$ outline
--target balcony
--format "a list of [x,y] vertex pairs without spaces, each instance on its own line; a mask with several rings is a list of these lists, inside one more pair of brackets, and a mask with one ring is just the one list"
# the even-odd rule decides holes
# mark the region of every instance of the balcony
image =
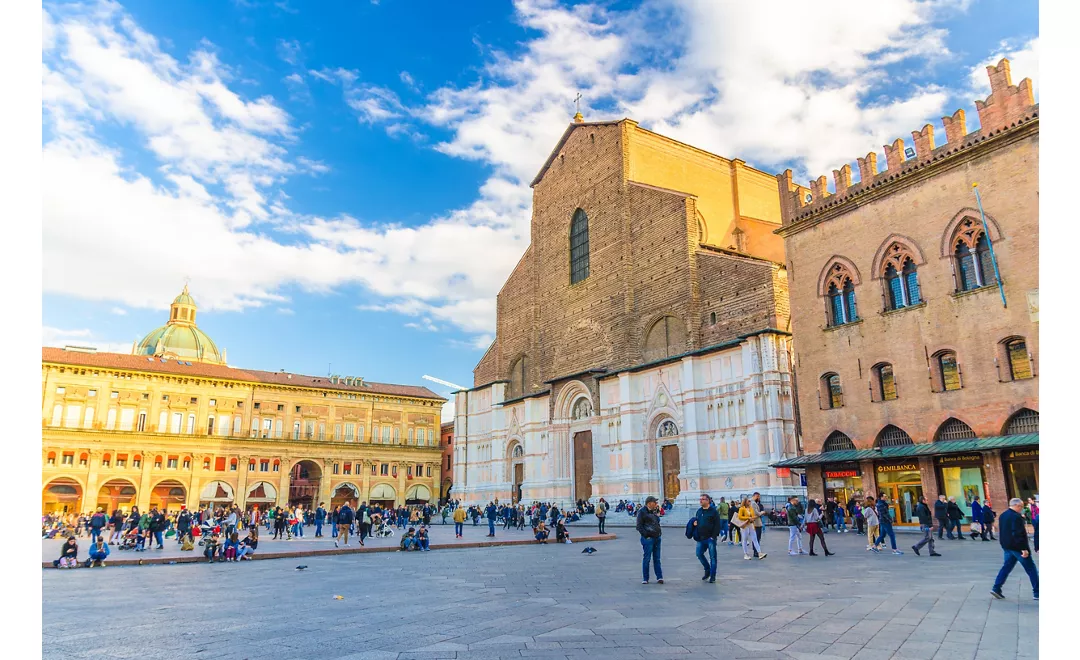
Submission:
[[350,441],[335,439],[334,434],[304,433],[298,439],[292,434],[278,438],[249,430],[229,433],[224,435],[216,432],[211,435],[205,432],[192,434],[130,430],[106,430],[97,425],[91,429],[44,425],[42,431],[43,440],[52,437],[66,436],[88,442],[107,442],[112,443],[124,437],[126,443],[143,441],[159,443],[164,439],[174,442],[189,441],[203,445],[209,440],[216,440],[224,444],[244,444],[261,447],[284,444],[297,445],[346,447],[383,447],[420,452],[441,452],[445,445],[420,446],[405,444],[391,444]]

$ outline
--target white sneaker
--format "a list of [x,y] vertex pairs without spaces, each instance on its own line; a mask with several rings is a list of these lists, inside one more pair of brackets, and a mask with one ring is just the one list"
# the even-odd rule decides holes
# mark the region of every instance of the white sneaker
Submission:
[[798,556],[799,553],[794,551],[790,551],[788,552],[789,556]]
[[744,560],[750,560],[752,557],[749,555],[744,554]]
[[339,544],[337,540],[334,541],[335,548],[339,547]]
[[798,553],[798,554],[803,555],[807,555],[808,553],[804,550],[800,550]]

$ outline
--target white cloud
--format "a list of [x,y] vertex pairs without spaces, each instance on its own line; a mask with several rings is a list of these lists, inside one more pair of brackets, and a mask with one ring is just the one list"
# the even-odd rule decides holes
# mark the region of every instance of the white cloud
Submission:
[[124,316],[128,314],[127,310],[121,307],[113,307],[109,312],[115,315]]
[[300,63],[302,58],[301,47],[297,40],[292,40],[278,39],[276,49],[279,59],[291,65],[296,65]]
[[984,98],[990,94],[990,87],[989,78],[986,71],[987,66],[996,65],[1003,58],[1008,58],[1010,62],[1010,70],[1013,76],[1013,84],[1017,84],[1024,78],[1031,78],[1037,98],[1039,78],[1039,61],[1040,41],[1038,37],[1023,43],[1018,43],[1006,40],[1000,43],[994,53],[972,68],[970,74],[971,92]]
[[126,354],[130,353],[132,346],[132,342],[120,342],[101,340],[95,337],[92,331],[84,328],[67,330],[48,326],[42,326],[42,346],[62,348],[66,346],[74,346],[94,348],[102,352],[112,352]]
[[290,316],[295,314],[294,310],[290,308],[279,308],[276,310],[278,314],[286,315],[290,315]]
[[429,332],[437,332],[441,329],[433,323],[430,318],[423,318],[416,322],[409,322],[404,324],[404,327]]

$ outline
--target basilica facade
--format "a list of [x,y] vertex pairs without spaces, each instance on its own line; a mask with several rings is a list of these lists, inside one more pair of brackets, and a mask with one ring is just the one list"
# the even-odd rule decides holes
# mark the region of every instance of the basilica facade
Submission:
[[498,295],[496,338],[474,371],[474,387],[456,393],[453,462],[454,494],[464,502],[510,501],[643,500],[648,494],[670,499],[680,508],[695,506],[699,493],[730,497],[757,492],[778,497],[803,491],[797,478],[768,466],[797,454],[786,269],[783,264],[779,198],[774,176],[640,128],[634,121],[586,122],[579,116],[569,125],[535,179],[530,245]]

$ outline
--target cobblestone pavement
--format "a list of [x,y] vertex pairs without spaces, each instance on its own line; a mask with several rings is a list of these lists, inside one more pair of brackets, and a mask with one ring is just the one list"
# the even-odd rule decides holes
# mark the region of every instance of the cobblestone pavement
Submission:
[[905,535],[904,556],[866,553],[864,539],[853,534],[827,536],[834,557],[787,556],[785,532],[769,529],[763,539],[768,559],[744,562],[740,547],[720,547],[718,584],[703,583],[692,542],[669,530],[664,536],[663,557],[666,584],[640,585],[640,543],[632,533],[597,546],[595,555],[582,554],[583,544],[439,550],[427,553],[381,553],[230,564],[127,567],[43,572],[43,653],[45,658],[221,658],[226,660],[296,658],[376,659],[437,658],[618,658],[716,657],[720,658],[995,659],[1038,657],[1038,605],[1019,566],[1005,585],[1006,600],[994,601],[988,592],[1002,559],[998,543],[947,540],[937,544],[944,557],[915,556]]

